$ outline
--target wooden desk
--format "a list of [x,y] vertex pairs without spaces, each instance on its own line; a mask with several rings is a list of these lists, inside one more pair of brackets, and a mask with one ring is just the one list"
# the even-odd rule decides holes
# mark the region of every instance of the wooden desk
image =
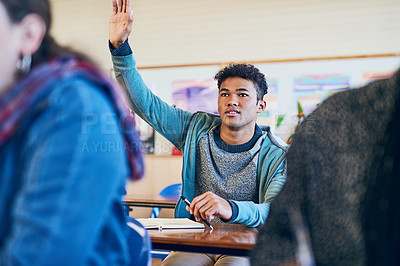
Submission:
[[153,208],[151,207],[170,208],[175,208],[176,202],[177,201],[170,201],[162,199],[161,197],[157,198],[143,198],[129,197],[125,197],[123,200],[124,204],[130,207],[148,207]]
[[247,256],[256,243],[258,230],[254,228],[248,228],[242,225],[236,224],[228,224],[212,223],[214,230],[211,231],[208,227],[202,232],[188,229],[174,230],[148,230],[152,243],[153,249],[159,249],[181,251],[206,253],[223,254],[241,256]]
[[125,197],[123,198],[123,202],[125,209],[126,215],[129,215],[130,211],[132,211],[133,207],[137,207],[160,208],[165,208],[174,209],[176,204],[176,201],[168,200],[163,199],[161,196],[159,196],[155,198],[151,198]]

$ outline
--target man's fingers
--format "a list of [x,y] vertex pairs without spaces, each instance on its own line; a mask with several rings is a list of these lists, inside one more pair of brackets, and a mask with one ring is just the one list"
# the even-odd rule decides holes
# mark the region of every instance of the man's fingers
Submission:
[[117,12],[117,4],[116,0],[112,0],[112,4],[113,8],[112,11],[112,15],[115,15]]
[[122,0],[123,2],[122,8],[122,12],[127,13],[130,11],[130,0]]
[[131,0],[122,0],[122,12],[125,13],[130,13],[131,7]]
[[211,220],[218,211],[218,200],[218,196],[209,191],[207,192],[202,194],[194,198],[191,203],[190,208],[197,221],[199,221],[200,217],[206,220]]
[[199,210],[199,212],[201,216],[204,220],[212,220],[215,212],[215,208],[212,207],[214,206],[212,202],[208,202],[208,203],[202,206]]
[[204,204],[205,205],[208,202],[204,200],[200,200],[195,202],[192,202],[191,206],[192,212],[195,217],[198,222],[202,216],[200,212],[200,210]]
[[122,0],[118,0],[118,12],[122,12]]
[[122,3],[121,12],[126,13],[126,0],[122,0]]
[[196,197],[192,200],[192,204],[194,205],[198,202],[201,201],[207,197],[208,197],[209,194],[213,195],[211,194],[213,193],[207,192],[205,193],[204,193]]

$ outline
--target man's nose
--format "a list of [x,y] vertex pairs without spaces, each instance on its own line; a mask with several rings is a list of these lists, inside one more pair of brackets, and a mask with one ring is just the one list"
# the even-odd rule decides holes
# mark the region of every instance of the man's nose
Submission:
[[238,106],[238,104],[237,97],[233,96],[230,96],[228,100],[228,106]]

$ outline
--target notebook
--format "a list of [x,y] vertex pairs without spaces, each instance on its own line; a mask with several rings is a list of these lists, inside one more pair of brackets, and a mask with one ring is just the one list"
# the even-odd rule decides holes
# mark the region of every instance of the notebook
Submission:
[[138,218],[140,219],[135,219],[139,222],[147,229],[160,229],[158,230],[167,229],[198,229],[205,228],[205,225],[202,223],[193,221],[187,218]]

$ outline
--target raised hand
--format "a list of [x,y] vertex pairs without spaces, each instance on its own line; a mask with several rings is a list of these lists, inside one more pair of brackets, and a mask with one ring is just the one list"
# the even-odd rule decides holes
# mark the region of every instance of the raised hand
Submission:
[[190,213],[194,215],[196,221],[200,221],[200,217],[206,220],[211,220],[216,217],[220,217],[228,221],[232,216],[232,208],[229,202],[222,198],[211,192],[207,192],[194,198],[191,203],[189,208],[187,205],[186,209],[191,212]]
[[112,45],[117,48],[123,44],[127,39],[132,30],[133,18],[133,13],[131,9],[131,0],[118,0],[118,5],[116,0],[112,0],[113,9],[111,17],[109,21],[109,38]]

